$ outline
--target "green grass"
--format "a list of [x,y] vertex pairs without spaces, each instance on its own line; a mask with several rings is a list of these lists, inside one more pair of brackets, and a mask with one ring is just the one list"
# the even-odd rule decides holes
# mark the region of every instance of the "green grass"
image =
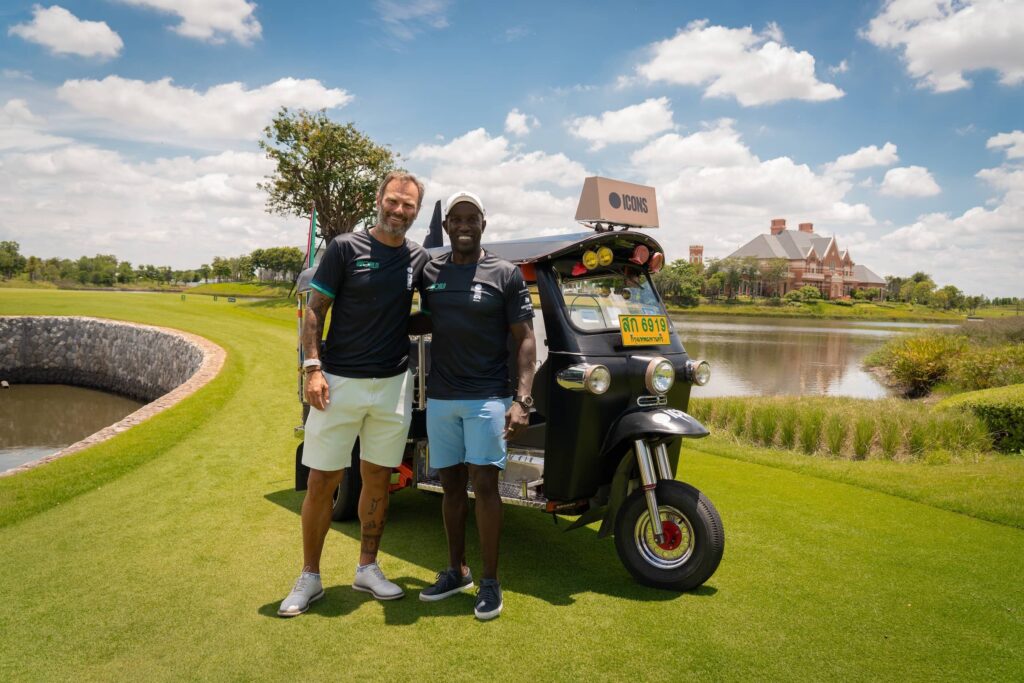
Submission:
[[[693,308],[668,307],[671,313],[679,315],[714,315],[803,318],[922,322],[956,322],[965,320],[966,314],[960,311],[941,311],[924,306],[894,302],[845,302],[817,301],[808,303],[772,305],[742,300],[731,303],[703,303]],[[991,318],[1010,314],[1001,308],[990,313]]]
[[186,294],[199,294],[244,297],[287,297],[293,286],[289,283],[257,282],[222,282],[220,283],[206,283],[186,290]]
[[[620,566],[610,539],[598,539],[592,527],[565,534],[548,516],[522,508],[506,508],[502,568],[506,612],[495,623],[476,623],[468,595],[427,606],[414,595],[446,561],[438,497],[408,490],[394,496],[381,560],[389,575],[414,594],[384,605],[348,588],[358,548],[357,525],[337,524],[329,535],[324,558],[326,597],[305,616],[285,621],[272,615],[296,574],[300,558],[298,510],[303,495],[292,490],[293,427],[300,417],[294,382],[294,309],[287,304],[229,305],[202,297],[1,291],[0,314],[83,314],[154,323],[200,333],[228,349],[229,365],[203,392],[115,440],[39,469],[22,497],[10,497],[25,475],[0,480],[0,634],[0,680],[301,680],[334,671],[344,679],[550,680],[790,680],[967,679],[1020,680],[1024,675],[1024,531],[1006,524],[1024,507],[1019,460],[988,458],[983,467],[835,460],[738,445],[720,437],[695,442],[681,456],[680,477],[704,490],[722,513],[727,531],[726,558],[705,588],[683,596],[637,586]],[[479,572],[478,550],[470,521],[468,557]],[[28,502],[29,513],[11,511]]]

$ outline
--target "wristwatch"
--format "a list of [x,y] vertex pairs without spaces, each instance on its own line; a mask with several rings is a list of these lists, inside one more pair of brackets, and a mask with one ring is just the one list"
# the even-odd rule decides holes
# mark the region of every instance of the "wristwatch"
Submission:
[[519,404],[522,408],[528,412],[534,407],[534,400],[532,396],[529,395],[525,396],[516,396],[513,400],[514,402]]

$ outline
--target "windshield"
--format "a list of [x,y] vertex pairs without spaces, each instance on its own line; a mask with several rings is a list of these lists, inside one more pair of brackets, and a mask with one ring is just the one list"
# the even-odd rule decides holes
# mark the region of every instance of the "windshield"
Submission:
[[619,315],[666,315],[665,309],[658,298],[648,277],[644,272],[628,267],[617,269],[613,268],[590,277],[568,279],[562,277],[560,285],[564,301],[571,323],[582,331],[588,332],[620,329]]

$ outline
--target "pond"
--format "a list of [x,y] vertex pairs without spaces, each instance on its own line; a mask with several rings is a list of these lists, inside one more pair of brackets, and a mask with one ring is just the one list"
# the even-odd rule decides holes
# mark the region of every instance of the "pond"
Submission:
[[894,335],[935,326],[925,323],[766,318],[686,315],[671,317],[690,358],[706,359],[712,366],[712,380],[706,387],[694,387],[692,397],[751,395],[833,395],[870,398],[887,397],[893,393],[862,367],[863,359]]
[[0,390],[0,472],[55,452],[80,440],[107,426],[117,422],[145,404],[141,402],[97,390],[65,385],[23,384]]

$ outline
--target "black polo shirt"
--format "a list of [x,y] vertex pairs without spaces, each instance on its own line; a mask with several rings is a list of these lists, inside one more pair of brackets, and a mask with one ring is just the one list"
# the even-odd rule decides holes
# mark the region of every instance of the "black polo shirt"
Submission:
[[413,291],[420,287],[423,267],[429,259],[425,249],[407,239],[400,247],[391,247],[377,240],[367,230],[339,235],[330,243],[312,281],[312,287],[334,300],[325,348],[321,358],[324,370],[332,374],[355,378],[385,378],[401,374],[408,366],[409,342],[407,330]]
[[423,310],[431,315],[432,325],[431,362],[427,386],[427,397],[437,399],[479,399],[507,397],[512,395],[508,361],[509,355],[508,338],[511,324],[533,319],[534,313],[529,292],[518,268],[514,265],[484,250],[478,263],[463,265],[452,263],[451,252],[435,258],[425,266],[423,276]]

